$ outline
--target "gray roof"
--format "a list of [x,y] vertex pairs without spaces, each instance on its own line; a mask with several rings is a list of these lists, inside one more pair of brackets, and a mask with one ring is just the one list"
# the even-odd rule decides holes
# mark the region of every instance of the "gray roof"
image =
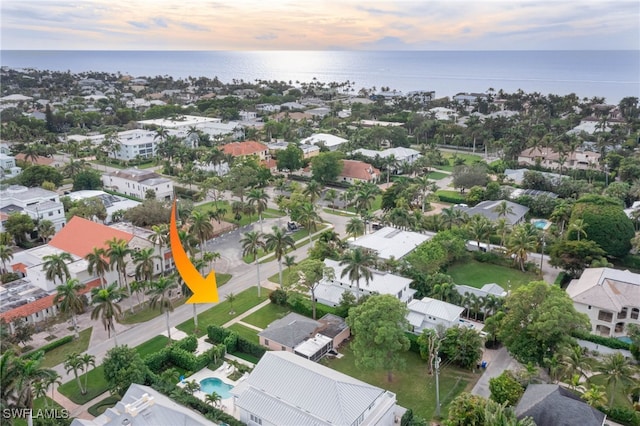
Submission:
[[574,393],[557,385],[547,384],[530,384],[527,388],[515,410],[518,418],[531,417],[538,426],[602,426],[606,417],[603,413],[591,407],[583,401]]
[[453,206],[453,209],[465,212],[471,216],[478,214],[483,216],[492,221],[497,221],[499,218],[498,213],[494,210],[504,201],[505,201],[512,211],[512,213],[507,214],[505,218],[509,224],[513,225],[519,222],[526,214],[529,210],[529,208],[510,201],[503,200],[498,200],[496,201],[483,201],[473,207],[466,207],[462,205],[457,205]]
[[287,347],[292,348],[315,334],[314,332],[322,325],[321,323],[295,313],[291,313],[284,317],[271,323],[268,327],[258,334],[259,336],[278,343]]
[[238,395],[236,406],[263,419],[267,424],[284,425],[351,425],[375,403],[382,402],[378,399],[386,395],[395,402],[395,395],[391,393],[286,351],[278,351],[265,354],[242,386],[234,389],[231,393]]
[[93,420],[86,420],[77,418],[72,421],[71,426],[119,426],[127,424],[131,426],[197,426],[212,425],[213,423],[200,414],[177,403],[150,387],[133,383],[129,388],[121,400],[112,408],[107,409],[104,413]]
[[402,230],[390,227],[385,227],[377,231],[362,236],[353,241],[349,241],[349,245],[362,247],[376,251],[378,257],[382,259],[389,259],[393,257],[398,260],[413,250],[419,245],[430,239],[435,234],[431,233],[420,233]]
[[463,285],[455,285],[455,288],[458,293],[463,296],[467,293],[472,294],[478,297],[485,297],[488,295],[492,295],[498,297],[503,297],[507,295],[506,291],[502,287],[495,283],[485,284],[482,288],[476,288],[471,286]]
[[419,326],[422,322],[425,316],[431,316],[451,322],[456,321],[464,310],[464,308],[450,303],[427,297],[420,300],[416,299],[412,300],[407,306],[409,313],[407,316],[408,321],[415,326]]

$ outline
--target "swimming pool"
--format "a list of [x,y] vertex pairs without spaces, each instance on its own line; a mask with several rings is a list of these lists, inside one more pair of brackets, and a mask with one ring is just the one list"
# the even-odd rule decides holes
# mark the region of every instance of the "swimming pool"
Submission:
[[224,382],[218,378],[206,378],[200,381],[201,390],[207,394],[215,392],[223,399],[229,398],[232,396],[229,392],[234,386]]
[[631,344],[632,342],[631,338],[627,336],[621,336],[616,338],[621,341],[626,343]]
[[538,229],[542,230],[546,230],[551,224],[551,222],[547,220],[543,219],[534,219],[536,220],[532,220],[532,224]]

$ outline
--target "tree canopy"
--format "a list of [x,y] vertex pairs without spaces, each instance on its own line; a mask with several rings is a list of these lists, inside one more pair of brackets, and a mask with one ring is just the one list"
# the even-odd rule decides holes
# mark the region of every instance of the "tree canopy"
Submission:
[[338,152],[322,152],[311,160],[312,168],[312,173],[313,179],[322,184],[324,184],[335,181],[342,171],[343,167],[342,158],[342,153]]
[[356,365],[361,368],[374,369],[383,369],[387,371],[388,381],[392,381],[392,371],[402,367],[404,363],[401,353],[407,351],[411,345],[406,333],[409,324],[405,318],[408,312],[406,305],[392,295],[376,295],[368,298],[364,303],[350,309],[347,323],[350,327],[354,337],[351,345],[356,359]]
[[505,314],[498,327],[498,337],[517,360],[523,363],[533,362],[541,365],[544,359],[564,344],[573,343],[572,332],[576,330],[586,330],[589,326],[589,320],[587,316],[576,311],[571,300],[564,290],[556,286],[551,286],[543,281],[534,281],[525,286],[518,288],[508,296],[505,302]]
[[141,357],[136,350],[125,345],[112,348],[107,353],[103,363],[105,379],[107,380],[110,389],[114,392],[123,395],[132,383],[144,383],[147,368]]

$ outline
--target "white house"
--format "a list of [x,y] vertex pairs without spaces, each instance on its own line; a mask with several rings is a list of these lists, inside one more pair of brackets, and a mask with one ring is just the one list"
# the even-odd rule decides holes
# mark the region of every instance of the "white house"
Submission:
[[104,221],[105,225],[112,222],[114,213],[121,211],[125,211],[135,207],[142,203],[123,197],[106,193],[106,192],[98,190],[81,190],[79,191],[70,192],[67,196],[73,201],[95,199],[99,199],[106,208],[107,216]]
[[239,412],[240,421],[250,426],[291,426],[296,425],[343,426],[391,426],[399,423],[401,408],[396,406],[396,394],[368,384],[339,372],[286,351],[266,352],[247,379],[231,390],[234,400],[234,406]]
[[460,316],[464,310],[464,308],[450,303],[426,297],[421,300],[415,299],[410,302],[407,306],[409,312],[406,318],[410,324],[413,333],[420,334],[423,329],[429,328],[434,329],[439,326],[446,328],[454,327],[460,324]]
[[102,179],[104,187],[123,194],[139,198],[144,199],[148,190],[154,190],[157,200],[172,200],[174,195],[173,181],[163,177],[152,171],[137,169],[125,169],[116,171],[103,175]]
[[137,129],[130,130],[117,133],[118,145],[117,143],[118,150],[110,153],[110,156],[120,160],[130,161],[138,158],[143,159],[151,158],[155,156],[157,145],[157,136],[155,132],[147,130]]
[[431,233],[420,233],[402,230],[390,227],[384,227],[375,232],[364,235],[353,241],[347,242],[352,246],[361,247],[375,252],[380,259],[388,260],[392,258],[397,260],[400,259],[412,251],[419,245],[427,241],[435,234]]
[[[412,280],[386,272],[371,270],[373,276],[368,283],[362,278],[359,284],[360,290],[359,295],[388,294],[400,299],[403,303],[408,303],[413,297],[416,291],[409,287]],[[323,277],[315,291],[316,300],[321,303],[332,306],[337,306],[344,292],[348,291],[358,298],[357,283],[349,280],[348,275],[342,276],[345,266],[340,265],[340,263],[331,259],[324,259],[325,266],[334,269],[334,275],[333,279]]]
[[348,142],[348,140],[334,135],[323,133],[318,133],[301,140],[300,142],[301,144],[314,145],[324,146],[331,151],[336,151],[339,147]]
[[22,169],[16,166],[15,159],[13,156],[4,153],[0,153],[0,178],[9,178],[14,177],[21,173]]
[[572,280],[566,290],[572,300],[577,311],[586,314],[590,320],[593,333],[611,337],[622,336],[626,334],[626,325],[631,324],[640,325],[640,274],[609,268],[587,268],[579,279]]
[[[64,213],[64,207],[57,193],[39,187],[29,188],[19,185],[11,185],[5,190],[0,192],[0,211],[8,216],[12,213],[23,213],[28,215],[34,220],[41,220],[45,219],[52,222],[57,232],[64,227],[66,223],[66,219]],[[1,224],[0,226],[0,231],[4,229]]]

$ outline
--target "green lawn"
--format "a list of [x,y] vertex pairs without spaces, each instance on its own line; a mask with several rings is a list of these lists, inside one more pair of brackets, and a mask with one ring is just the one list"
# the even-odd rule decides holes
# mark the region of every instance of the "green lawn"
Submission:
[[121,399],[115,396],[109,396],[104,399],[89,407],[87,411],[92,415],[96,417],[102,414],[109,408],[113,407]]
[[466,195],[465,194],[461,194],[460,191],[454,190],[439,190],[435,192],[437,196],[444,196],[448,198],[445,202],[453,202],[454,200],[458,203],[465,203],[466,199]]
[[258,331],[252,329],[241,324],[234,324],[227,328],[234,331],[240,336],[253,343],[259,344],[259,339],[257,335]]
[[[406,364],[404,370],[393,372],[393,380],[390,384],[387,380],[387,372],[383,370],[359,369],[355,364],[355,357],[348,346],[340,347],[339,352],[346,355],[340,359],[323,360],[323,363],[336,370],[370,384],[396,393],[398,404],[404,407],[413,409],[415,414],[428,420],[434,417],[436,404],[435,385],[435,377],[428,374],[427,363],[420,358],[418,354],[411,352],[404,353],[403,357]],[[439,380],[441,409],[441,416],[446,417],[449,403],[460,393],[471,386],[481,376],[464,370],[449,367],[441,369]]]
[[[304,244],[308,244],[308,240],[302,243],[298,244],[297,242],[308,237],[310,232],[303,228],[292,233],[291,236],[296,243],[295,246],[297,248]],[[324,230],[330,226],[327,224],[319,224],[316,230],[311,232],[312,234]],[[260,249],[257,256],[259,259],[271,253],[271,251],[267,251]],[[248,255],[243,257],[244,262],[250,264],[254,262],[253,257]],[[269,257],[269,258],[259,263],[263,263],[273,260],[274,257]]]
[[84,330],[79,333],[79,338],[65,344],[45,353],[44,359],[41,365],[44,368],[51,368],[64,362],[68,354],[75,352],[79,354],[85,352],[88,348],[92,331],[92,327],[89,328]]
[[449,174],[444,173],[440,172],[435,171],[428,173],[428,178],[434,180],[439,180],[449,176]]
[[[290,274],[291,270],[289,269],[284,265],[283,266],[283,283],[286,283]],[[279,284],[280,284],[279,277],[279,273],[276,273],[268,278],[268,280],[274,283]]]
[[[47,409],[51,410],[54,409],[60,411],[65,407],[63,407],[55,401],[49,397],[45,396],[33,400],[33,410]],[[13,423],[6,423],[8,424],[12,424],[15,426],[27,426],[27,418],[17,418],[13,419]],[[41,424],[38,419],[34,419],[34,425]]]
[[232,278],[232,274],[220,273],[216,272],[216,287],[220,287],[225,284]]
[[[58,391],[67,397],[73,402],[79,405],[82,405],[102,394],[108,390],[108,385],[104,375],[104,370],[102,364],[88,372],[88,391],[86,395],[82,395],[78,387],[75,377],[63,385],[59,386]],[[85,373],[80,378],[84,386],[84,379]]]
[[[381,208],[382,200],[382,195],[380,194],[375,197],[375,198],[372,203],[371,207],[368,212],[374,212],[380,209]],[[356,213],[355,207],[351,206],[347,208],[345,210],[353,213]]]
[[[243,313],[267,299],[270,291],[269,289],[262,288],[260,299],[257,295],[257,287],[254,286],[236,295],[236,299],[233,304],[234,314],[230,316],[230,304],[225,300],[220,302],[213,307],[203,312],[199,312],[198,317],[199,332],[197,334],[198,337],[205,336],[207,325],[214,324],[220,326],[239,315]],[[190,319],[180,324],[176,328],[188,334],[193,334],[194,330],[194,326],[193,319]]]
[[246,317],[242,321],[260,328],[265,328],[272,322],[283,317],[291,311],[288,307],[272,303]]
[[506,290],[513,290],[532,281],[539,280],[539,276],[533,273],[524,273],[517,269],[486,263],[482,263],[475,260],[468,260],[463,263],[455,264],[448,268],[447,272],[453,279],[456,284],[465,285],[480,288],[485,284],[490,283],[497,283]]
[[[162,314],[159,308],[152,309],[149,305],[145,305],[145,307],[141,309],[136,311],[134,307],[134,312],[132,315],[129,310],[124,311],[120,322],[124,324],[133,324],[148,321]],[[181,298],[172,302],[175,309],[185,303],[186,298]],[[145,302],[147,303],[150,301],[146,298]]]
[[323,208],[323,212],[329,214],[345,217],[352,217],[356,216],[356,212],[351,212],[339,210],[335,210],[330,208]]
[[168,337],[161,335],[159,335],[135,347],[136,350],[140,355],[143,359],[148,355],[159,351],[164,348],[168,345],[169,341]]
[[[242,215],[240,221],[236,221],[229,202],[224,200],[216,202],[211,201],[197,206],[194,208],[200,211],[207,212],[214,211],[215,207],[226,210],[223,220],[232,223],[234,223],[241,227],[258,221],[259,217],[256,213],[250,216],[246,215]],[[285,215],[278,210],[269,208],[263,213],[263,218],[275,218],[282,217]]]

